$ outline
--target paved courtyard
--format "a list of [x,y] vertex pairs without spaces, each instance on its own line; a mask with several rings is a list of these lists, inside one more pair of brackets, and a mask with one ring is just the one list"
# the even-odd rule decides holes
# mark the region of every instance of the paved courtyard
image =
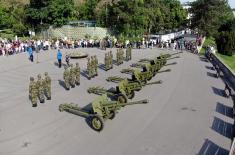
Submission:
[[[56,51],[46,51],[38,54],[38,59],[39,63],[32,63],[28,61],[26,53],[16,55],[7,57],[0,57],[0,155],[102,155],[198,155],[228,154],[231,143],[233,119],[231,117],[231,112],[232,103],[231,99],[225,98],[223,92],[224,85],[222,80],[214,77],[215,72],[209,68],[212,66],[209,62],[206,62],[198,56],[185,52],[179,58],[171,59],[168,63],[178,62],[176,65],[169,65],[162,68],[164,69],[171,69],[171,72],[161,73],[157,74],[151,81],[162,80],[164,84],[147,86],[137,93],[133,101],[147,98],[150,102],[146,105],[135,105],[126,107],[120,110],[115,119],[106,121],[105,126],[103,131],[99,133],[92,130],[86,122],[84,118],[64,112],[59,112],[57,107],[61,104],[67,102],[72,102],[76,103],[80,106],[85,106],[92,102],[97,96],[86,92],[87,89],[92,86],[102,86],[106,88],[115,87],[115,84],[106,82],[107,77],[116,75],[124,77],[128,77],[130,75],[120,73],[121,69],[129,67],[132,63],[136,62],[141,58],[151,58],[157,56],[161,53],[173,53],[173,51],[160,49],[149,49],[145,50],[133,50],[133,60],[120,66],[115,66],[113,70],[106,72],[100,68],[98,77],[89,81],[85,76],[86,59],[72,60],[71,63],[79,62],[82,71],[81,82],[80,86],[67,91],[63,88],[63,69],[58,69],[56,61]],[[32,108],[30,101],[28,99],[28,91],[29,77],[32,76],[36,77],[38,73],[44,74],[46,70],[52,78],[52,100],[48,101],[44,104],[38,104],[38,108]],[[105,51],[94,49],[78,49],[90,55],[97,55],[100,63],[103,63]],[[62,50],[64,54],[74,50]]]

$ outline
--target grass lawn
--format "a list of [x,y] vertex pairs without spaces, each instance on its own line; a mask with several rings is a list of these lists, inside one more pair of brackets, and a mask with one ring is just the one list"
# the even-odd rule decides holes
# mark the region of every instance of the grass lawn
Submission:
[[216,53],[217,56],[226,64],[232,69],[235,74],[235,55],[233,56],[229,56],[223,55],[219,53]]
[[213,37],[209,37],[208,39],[207,37],[203,45],[203,46],[200,51],[200,54],[203,55],[205,54],[206,48],[208,46],[212,46],[216,47],[215,39]]

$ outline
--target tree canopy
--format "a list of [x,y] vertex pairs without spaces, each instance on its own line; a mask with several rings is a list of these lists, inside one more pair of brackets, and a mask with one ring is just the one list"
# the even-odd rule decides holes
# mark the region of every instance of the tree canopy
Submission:
[[208,36],[215,36],[218,32],[219,28],[228,21],[234,18],[233,12],[228,3],[228,0],[198,0],[196,1],[191,3],[192,6],[191,11],[192,15],[193,13],[192,22],[192,28],[197,28],[201,34]]
[[98,25],[97,26],[105,27],[109,28],[117,34],[131,37],[149,33],[155,33],[167,30],[173,30],[186,25],[187,12],[182,7],[179,0],[24,0],[24,3],[20,3],[20,0],[10,0],[6,3],[0,3],[0,16],[1,14],[0,25],[1,29],[12,29],[17,34],[21,35],[27,33],[27,29],[33,29],[37,31],[49,27],[49,25],[57,26],[61,26],[65,24],[70,20],[96,20]]

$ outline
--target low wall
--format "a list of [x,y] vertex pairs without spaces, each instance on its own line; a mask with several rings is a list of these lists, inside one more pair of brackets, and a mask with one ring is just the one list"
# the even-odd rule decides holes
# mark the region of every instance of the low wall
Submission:
[[233,88],[234,91],[235,89],[235,76],[231,70],[230,70],[228,66],[223,63],[216,55],[212,54],[212,56],[213,62],[211,63],[215,63],[218,64],[219,67],[223,73],[224,77],[232,88]]

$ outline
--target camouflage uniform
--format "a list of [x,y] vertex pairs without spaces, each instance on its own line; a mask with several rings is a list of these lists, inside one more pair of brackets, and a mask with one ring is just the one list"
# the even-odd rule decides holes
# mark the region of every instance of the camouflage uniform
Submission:
[[121,60],[121,64],[123,64],[124,58],[124,50],[122,48],[120,53],[122,54],[120,54]]
[[111,70],[113,67],[113,56],[112,51],[110,51],[109,56],[109,63]]
[[75,86],[76,78],[75,67],[74,69],[73,64],[70,64],[70,72],[69,76],[70,82],[71,87],[74,88]]
[[44,93],[44,84],[42,78],[41,80],[41,76],[39,73],[38,76],[37,86],[38,92],[38,96],[40,103],[44,103],[45,102]]
[[126,50],[126,59],[127,61],[131,60],[131,48],[129,46]]
[[37,94],[38,96],[37,87],[37,83],[35,82],[33,77],[30,77],[29,92],[29,97],[31,101],[33,107],[37,107]]
[[75,74],[76,80],[75,81],[76,85],[80,85],[80,70],[79,63],[76,63],[75,69],[73,70],[75,70]]
[[63,75],[65,86],[68,91],[70,88],[70,82],[69,84],[70,80],[70,72],[68,66],[65,66],[65,69]]
[[107,53],[106,52],[104,60],[105,68],[106,71],[109,70],[109,57]]
[[95,72],[95,76],[98,76],[98,60],[96,54],[94,57],[94,66],[95,64],[94,68]]
[[51,100],[51,79],[47,72],[45,72],[44,87],[45,96],[47,97],[47,100]]
[[92,67],[90,58],[88,56],[87,61],[88,59],[87,66],[88,78],[90,79],[92,76]]
[[120,50],[118,48],[117,51],[116,55],[117,61],[117,65],[120,65]]

